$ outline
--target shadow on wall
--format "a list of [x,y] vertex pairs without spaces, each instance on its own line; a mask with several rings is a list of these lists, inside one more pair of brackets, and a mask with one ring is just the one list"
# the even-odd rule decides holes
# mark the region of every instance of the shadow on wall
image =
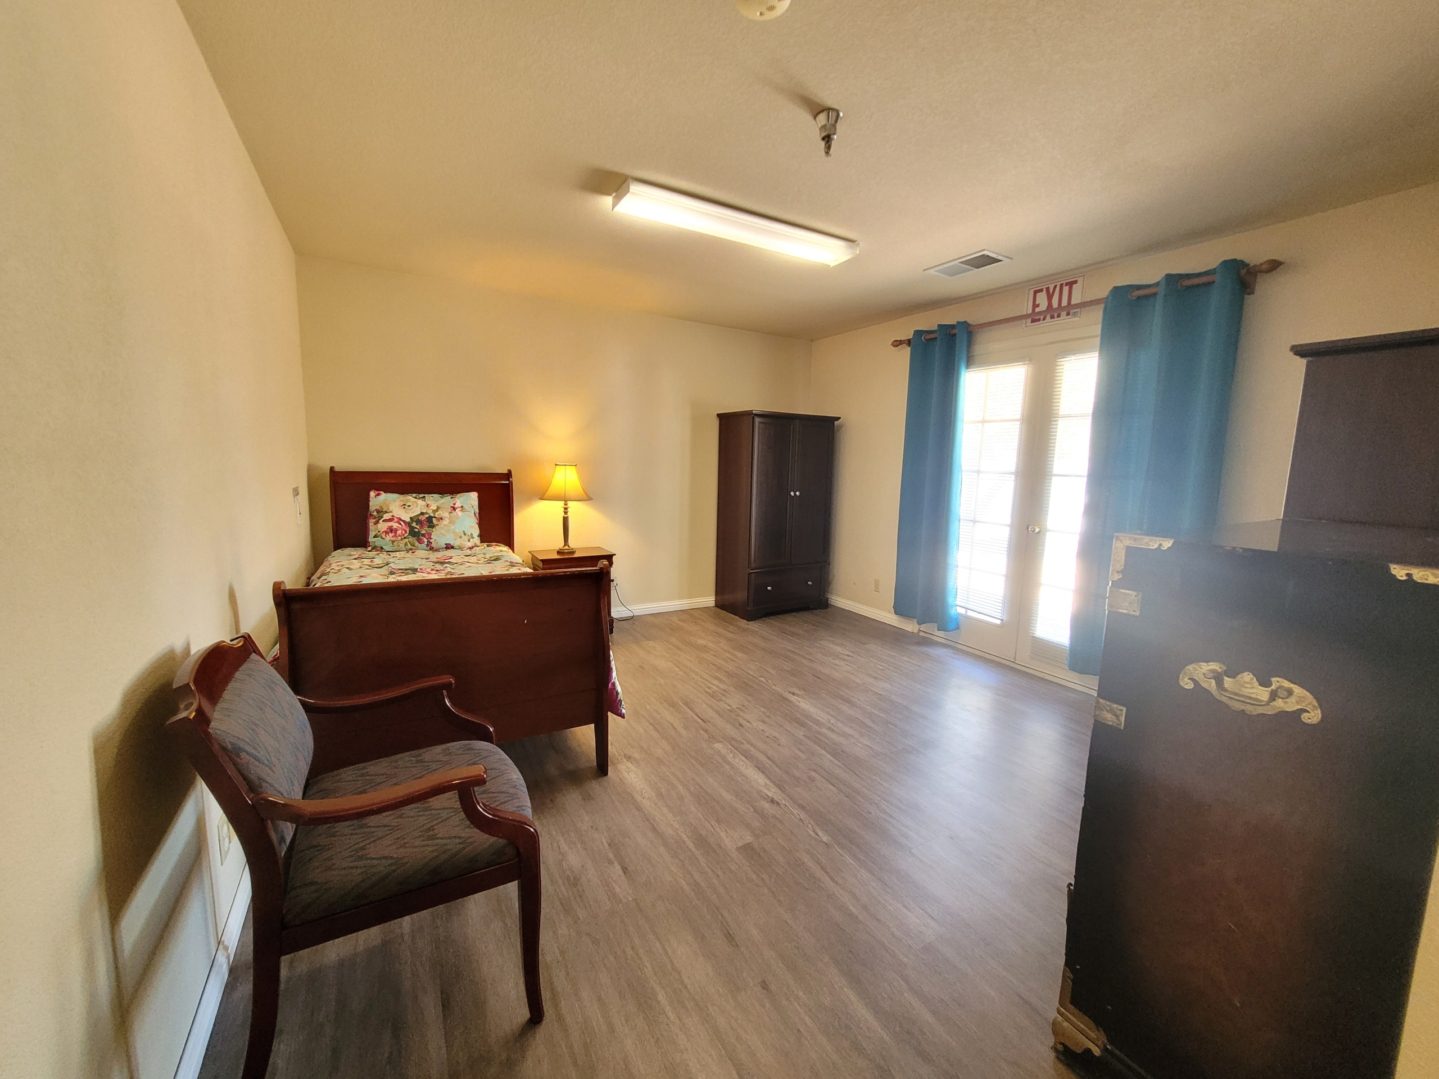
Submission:
[[133,1073],[135,1057],[126,1032],[127,995],[142,981],[170,919],[178,891],[193,870],[201,852],[201,837],[196,831],[177,864],[165,868],[165,880],[157,893],[163,901],[144,912],[140,929],[123,935],[130,937],[121,947],[119,925],[194,786],[193,773],[171,744],[162,727],[175,710],[171,684],[175,672],[188,653],[188,641],[183,651],[169,647],[151,659],[121,692],[119,706],[92,738],[92,751],[102,864],[100,882],[105,916],[95,919],[110,931],[110,947],[94,949],[95,963],[110,962],[106,977],[95,982],[114,987],[120,1007],[103,1009],[109,1014],[89,1024],[92,1038],[109,1040],[92,1048],[103,1051],[81,1059],[103,1060],[110,1045],[122,1043]]
[[331,542],[332,538],[329,481],[329,467],[311,463],[307,467],[307,479],[309,491],[309,505],[311,548],[309,552],[313,565],[317,565],[332,551]]
[[125,909],[192,787],[195,777],[162,728],[174,713],[175,703],[171,685],[174,674],[189,653],[170,648],[153,658],[122,693],[119,708],[94,736],[93,747],[105,894],[114,918]]
[[[677,598],[688,599],[713,592],[717,504],[713,496],[692,500],[690,505],[676,507],[681,515],[681,525],[684,535],[683,550],[688,553],[691,564],[680,568],[681,581],[690,580],[704,583],[689,586],[688,591],[700,590],[697,596],[681,595]],[[692,409],[685,467],[689,492],[693,493],[717,490],[718,470],[719,411],[712,402],[697,402]]]

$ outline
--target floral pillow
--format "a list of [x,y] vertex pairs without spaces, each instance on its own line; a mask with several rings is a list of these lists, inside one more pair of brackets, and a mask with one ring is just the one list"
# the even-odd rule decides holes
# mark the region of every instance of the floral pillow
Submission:
[[371,490],[369,497],[369,549],[391,551],[471,549],[481,545],[478,517],[478,497],[476,492],[453,494],[402,494]]

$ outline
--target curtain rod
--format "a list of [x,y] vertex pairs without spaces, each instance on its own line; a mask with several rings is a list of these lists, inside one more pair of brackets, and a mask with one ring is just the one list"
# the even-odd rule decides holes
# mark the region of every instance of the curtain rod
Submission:
[[[1063,316],[1105,303],[1107,298],[1098,298],[1080,302],[1064,307],[1010,316],[975,324],[969,328],[973,331],[1023,321],[1039,316]],[[1254,293],[1258,275],[1271,273],[1285,264],[1279,259],[1269,259],[1259,263],[1247,265],[1240,273],[1246,295]],[[1181,279],[1178,283],[1181,288],[1212,284],[1217,278],[1212,273]],[[1129,298],[1135,299],[1158,294],[1158,285],[1130,290]],[[911,339],[893,339],[890,346],[895,348],[911,346]],[[937,339],[938,333],[925,333],[922,339],[928,341]],[[951,330],[949,334],[954,335],[957,331]]]

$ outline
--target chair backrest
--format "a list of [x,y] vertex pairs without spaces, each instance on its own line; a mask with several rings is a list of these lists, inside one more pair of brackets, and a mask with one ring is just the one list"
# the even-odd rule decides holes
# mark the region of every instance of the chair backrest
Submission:
[[315,750],[310,723],[295,695],[248,635],[231,642],[216,643],[191,657],[176,676],[175,685],[183,710],[166,726],[181,739],[193,764],[236,830],[253,872],[257,853],[251,849],[262,835],[279,861],[294,834],[294,824],[263,821],[253,807],[253,795],[264,793],[294,798],[302,797]]

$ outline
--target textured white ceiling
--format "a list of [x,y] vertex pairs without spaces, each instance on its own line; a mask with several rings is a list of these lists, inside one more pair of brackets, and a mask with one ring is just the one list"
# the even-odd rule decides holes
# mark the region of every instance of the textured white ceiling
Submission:
[[[494,287],[802,337],[819,336],[1063,270],[1329,208],[1439,178],[1439,1],[1223,0],[1027,3],[968,0],[795,0],[783,18],[762,24],[742,19],[731,0],[502,3],[490,0],[179,0],[283,222],[298,252],[477,282]],[[862,241],[859,257],[831,269],[610,214],[607,198],[626,174]],[[1014,256],[1014,261],[951,282],[920,271],[983,246]],[[822,103],[845,110],[833,158],[824,158],[811,115]]]

